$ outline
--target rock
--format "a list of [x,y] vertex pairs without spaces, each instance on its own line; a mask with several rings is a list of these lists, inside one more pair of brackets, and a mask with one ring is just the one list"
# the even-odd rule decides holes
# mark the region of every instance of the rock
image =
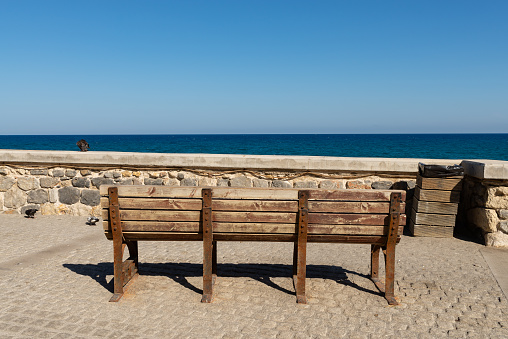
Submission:
[[27,197],[27,203],[43,204],[48,202],[49,200],[49,194],[47,190],[45,189],[38,189],[30,191],[29,190]]
[[494,233],[489,233],[485,234],[485,242],[486,246],[499,247],[508,247],[508,234],[504,234],[503,232],[492,232]]
[[229,183],[231,187],[252,187],[253,185],[252,180],[249,178],[245,176],[239,176],[230,180]]
[[121,172],[117,171],[114,171],[113,174],[113,178],[120,178],[122,176]]
[[168,186],[180,186],[180,181],[175,178],[170,178],[166,184]]
[[9,174],[8,170],[6,169],[8,168],[2,167],[4,168],[0,168],[0,175],[5,176]]
[[119,182],[120,185],[133,185],[133,183],[134,179],[130,178],[131,179],[124,179],[120,181]]
[[55,177],[63,177],[64,175],[64,170],[60,169],[54,169],[52,172],[52,176]]
[[15,209],[25,205],[27,201],[27,197],[26,193],[15,186],[9,190],[5,192],[4,199],[4,206],[8,208],[13,208]]
[[498,226],[498,230],[504,232],[502,233],[508,234],[508,220],[502,220],[504,221],[500,221]]
[[0,177],[0,192],[4,192],[8,190],[14,185],[15,181],[15,179],[11,177]]
[[114,184],[114,180],[109,178],[97,177],[96,178],[92,178],[91,182],[95,187],[100,188],[101,185],[112,185]]
[[48,194],[49,198],[49,202],[51,203],[55,203],[57,201],[58,197],[58,190],[56,189],[49,189]]
[[356,180],[354,181],[347,181],[346,186],[347,189],[371,189],[371,185],[370,183]]
[[311,189],[318,188],[318,186],[316,182],[314,181],[296,181],[298,182],[294,182],[294,188],[309,188]]
[[30,174],[33,175],[48,175],[48,170],[46,169],[32,169],[31,171],[30,169]]
[[387,190],[391,188],[393,184],[391,181],[376,181],[371,184],[371,188],[374,189],[380,189]]
[[172,178],[177,178],[177,176],[178,172],[176,171],[169,171],[168,174],[169,177]]
[[151,178],[145,178],[144,180],[144,184],[147,185],[163,185],[164,183],[162,178],[155,179]]
[[496,209],[508,209],[508,187],[500,186],[496,187],[489,187],[487,190],[487,196],[486,207]]
[[82,176],[88,176],[92,174],[93,173],[89,170],[80,170],[81,177]]
[[496,232],[499,221],[496,211],[492,209],[478,208],[473,208],[467,212],[467,219],[477,227],[481,229],[486,232]]
[[162,177],[160,176],[162,175],[158,172],[149,172],[148,175],[149,173],[149,177],[154,179]]
[[31,205],[26,205],[21,208],[21,214],[24,215],[25,215],[25,212],[30,209],[38,209],[36,210],[40,212],[41,206],[38,204],[29,204]]
[[253,186],[253,187],[266,188],[270,187],[269,186],[269,182],[268,180],[255,178],[252,180]]
[[65,176],[72,178],[76,176],[77,175],[77,171],[72,169],[69,169],[65,171]]
[[217,186],[220,187],[225,187],[229,186],[229,179],[222,179],[222,178],[217,180]]
[[60,182],[60,185],[57,187],[71,187],[72,185],[72,181],[68,178],[62,178]]
[[416,186],[416,182],[414,180],[410,180],[406,181],[402,180],[404,181],[400,181],[393,183],[393,184],[391,188],[395,190],[408,190],[412,189]]
[[39,183],[38,179],[31,177],[19,177],[17,181],[17,184],[19,188],[26,191],[31,190],[38,188],[39,188]]
[[136,177],[140,177],[141,176],[141,172],[137,171],[133,172],[132,175]]
[[336,189],[338,188],[337,183],[331,180],[322,180],[319,184],[319,188],[328,189]]
[[180,183],[181,186],[197,186],[198,184],[197,179],[195,178],[184,178]]
[[177,179],[182,180],[185,178],[185,174],[182,172],[178,172],[177,177]]
[[[216,186],[216,179],[211,178],[207,177],[199,177],[198,180],[198,185],[203,187],[204,186],[210,187],[211,186]],[[177,181],[179,181],[176,179],[172,179]]]
[[109,171],[109,172],[104,173],[104,178],[113,178],[113,172]]
[[142,179],[136,178],[134,178],[133,181],[133,185],[141,185],[144,183],[140,180]]
[[90,186],[90,180],[87,178],[80,177],[76,177],[72,179],[72,184],[74,187],[78,187],[85,188],[83,187],[89,188]]
[[0,195],[0,211],[2,211],[4,207],[3,196],[4,195]]
[[130,177],[132,176],[132,172],[127,170],[125,170],[121,172],[122,176],[125,177]]
[[51,177],[43,177],[39,179],[40,183],[40,186],[43,188],[51,188],[57,186],[60,182],[61,181],[57,178]]
[[500,209],[502,210],[498,210],[498,212],[499,218],[504,220],[508,219],[508,210],[506,209]]
[[281,188],[292,188],[292,186],[290,182],[289,181],[277,180],[273,180],[272,183],[272,187]]
[[70,205],[74,204],[78,202],[80,198],[80,191],[78,188],[72,187],[66,187],[58,190],[59,200],[62,204]]
[[88,189],[84,189],[81,193],[81,197],[80,202],[85,205],[90,206],[95,206],[99,205],[100,201],[100,192],[97,190]]

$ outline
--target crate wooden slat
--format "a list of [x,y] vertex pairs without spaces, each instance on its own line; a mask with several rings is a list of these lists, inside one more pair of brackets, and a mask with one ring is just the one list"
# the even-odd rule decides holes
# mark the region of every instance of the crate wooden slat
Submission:
[[457,215],[458,205],[459,204],[446,202],[422,201],[421,201],[414,197],[413,202],[413,208],[420,213],[446,214],[450,214]]
[[430,189],[423,189],[417,186],[415,188],[414,197],[421,201],[445,202],[458,203],[460,202],[460,191],[455,190],[455,191],[438,190]]

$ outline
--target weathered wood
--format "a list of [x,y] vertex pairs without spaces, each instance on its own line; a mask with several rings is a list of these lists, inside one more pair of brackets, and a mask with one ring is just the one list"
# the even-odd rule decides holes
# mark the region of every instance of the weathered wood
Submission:
[[[167,210],[160,210],[156,211],[148,210],[120,210],[120,216],[122,220],[135,220],[139,221],[143,220],[152,221],[200,221],[201,211],[189,211]],[[107,216],[103,211],[103,219]]]
[[[389,220],[388,215],[382,214],[338,214],[316,213],[309,213],[309,224],[329,224],[352,225],[388,225]],[[405,216],[401,216],[400,224],[405,226]]]
[[414,197],[413,202],[413,208],[420,213],[448,214],[452,214],[456,215],[458,208],[458,204],[454,203],[436,202],[426,201],[421,201]]
[[402,196],[402,201],[405,201],[405,191],[385,190],[352,190],[325,190],[323,189],[317,190],[309,190],[309,200],[325,200],[348,201],[389,201],[391,192],[400,192]]
[[[201,210],[201,199],[177,199],[155,198],[131,198],[119,198],[119,204],[122,209],[148,209],[157,210],[161,209],[166,210]],[[101,208],[107,208],[107,198],[101,198]]]
[[291,201],[255,200],[218,200],[214,199],[212,202],[212,207],[214,211],[249,211],[272,212],[298,212],[298,201]]
[[264,222],[271,223],[295,223],[297,214],[295,213],[288,213],[284,212],[280,213],[274,212],[215,212],[214,210],[212,218],[214,222],[251,222],[260,223]]
[[411,220],[409,227],[410,232],[413,236],[432,237],[444,237],[448,238],[453,237],[454,227],[450,226],[436,226],[422,225],[414,224]]
[[462,184],[462,177],[456,178],[428,178],[417,176],[417,186],[423,189],[446,190],[450,191],[451,190],[461,190]]
[[[356,202],[346,201],[341,202],[333,201],[309,201],[309,210],[312,212],[337,213],[383,213],[388,214],[389,210],[389,202],[370,202],[354,201]],[[405,204],[401,204],[401,213],[404,213]]]
[[421,201],[449,202],[454,203],[460,203],[460,191],[456,191],[434,190],[428,190],[422,189],[416,185],[415,190],[414,197]]
[[412,209],[411,219],[415,221],[415,224],[420,224],[432,226],[455,226],[456,215],[437,214],[423,213],[419,213]]

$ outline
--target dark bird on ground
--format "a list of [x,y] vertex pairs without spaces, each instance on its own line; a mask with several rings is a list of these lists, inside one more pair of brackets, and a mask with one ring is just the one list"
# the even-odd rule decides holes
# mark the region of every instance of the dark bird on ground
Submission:
[[39,210],[37,209],[27,209],[25,212],[27,218],[34,218],[35,213]]
[[80,140],[75,144],[80,148],[80,149],[82,152],[86,152],[90,148],[88,143],[83,139],[82,139]]
[[97,224],[95,223],[99,221],[99,218],[93,216],[89,216],[91,217],[88,217],[87,221],[87,225],[95,226]]

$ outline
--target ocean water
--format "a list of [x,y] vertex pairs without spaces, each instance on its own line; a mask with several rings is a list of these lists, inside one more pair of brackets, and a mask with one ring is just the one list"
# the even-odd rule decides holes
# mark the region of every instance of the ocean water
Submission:
[[508,160],[508,133],[506,134],[282,134],[212,135],[6,135],[0,136],[0,149],[47,150],[79,150],[75,143],[83,137],[90,145],[90,151],[151,152],[162,153],[199,153],[232,154],[336,156],[341,157],[375,157],[408,158],[461,159],[481,159]]

